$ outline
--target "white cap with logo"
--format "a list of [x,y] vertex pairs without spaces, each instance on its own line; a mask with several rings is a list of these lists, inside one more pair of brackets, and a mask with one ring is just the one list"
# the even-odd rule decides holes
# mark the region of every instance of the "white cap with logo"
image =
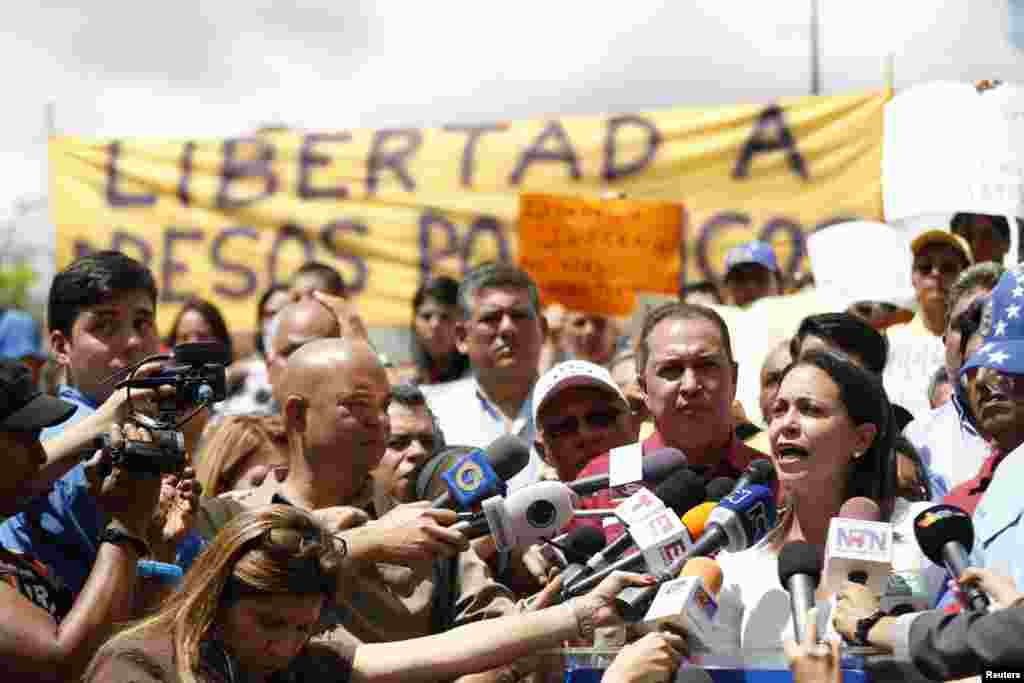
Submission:
[[607,390],[616,396],[623,408],[629,409],[627,399],[606,368],[584,360],[569,360],[557,364],[541,376],[534,387],[532,404],[534,424],[536,424],[540,411],[546,402],[565,389],[573,387],[589,386]]

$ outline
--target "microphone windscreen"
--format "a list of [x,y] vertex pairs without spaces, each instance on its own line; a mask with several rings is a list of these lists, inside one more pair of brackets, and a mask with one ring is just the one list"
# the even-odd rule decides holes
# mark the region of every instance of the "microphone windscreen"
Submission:
[[817,549],[809,543],[801,541],[792,541],[783,546],[778,556],[778,572],[781,585],[788,590],[788,581],[794,574],[805,574],[812,577],[816,585],[820,579],[822,568],[822,559]]
[[707,500],[716,502],[727,496],[735,488],[736,480],[729,477],[717,477],[707,484]]
[[777,474],[774,466],[768,459],[761,459],[753,460],[745,470],[744,476],[750,476],[750,484],[759,484],[767,486],[774,482],[777,478]]
[[849,499],[843,503],[837,516],[841,518],[853,519],[861,521],[876,522],[881,521],[881,512],[880,508],[876,502],[866,497],[855,497]]
[[602,530],[592,526],[579,526],[568,533],[562,543],[568,555],[574,555],[566,558],[571,562],[577,562],[584,563],[594,555],[602,551],[607,546],[607,540],[605,534]]
[[488,459],[496,475],[503,481],[507,481],[524,469],[529,461],[530,455],[530,448],[524,440],[514,435],[507,434],[498,438],[484,449]]
[[662,447],[644,456],[642,460],[642,481],[655,483],[660,482],[670,475],[676,470],[687,465],[687,458],[680,450],[668,447]]
[[467,446],[447,446],[421,465],[415,478],[414,491],[416,500],[433,500],[447,491],[447,483],[441,476],[446,472],[462,457],[477,449]]
[[682,515],[681,520],[686,527],[692,539],[697,540],[703,533],[709,517],[712,511],[717,507],[717,503],[708,501],[700,504],[692,508]]
[[655,488],[654,494],[676,513],[680,514],[704,502],[706,494],[703,480],[689,469],[683,468],[674,473]]
[[687,561],[679,575],[680,577],[689,576],[698,576],[702,578],[704,589],[713,597],[717,597],[720,591],[723,579],[722,569],[717,561],[713,559],[705,557],[694,557]]
[[915,537],[922,552],[936,565],[944,567],[943,547],[950,542],[960,543],[968,553],[973,549],[974,531],[971,519],[964,510],[952,505],[936,505],[923,511],[916,516],[914,522]]

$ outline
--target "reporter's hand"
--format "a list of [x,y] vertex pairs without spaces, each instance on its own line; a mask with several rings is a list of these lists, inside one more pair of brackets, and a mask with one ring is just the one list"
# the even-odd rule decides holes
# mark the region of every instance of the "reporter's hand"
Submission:
[[398,505],[383,517],[363,527],[376,535],[374,539],[383,561],[397,563],[424,561],[440,557],[451,557],[469,548],[469,543],[464,534],[449,527],[457,521],[456,512],[449,510],[431,508],[428,501]]
[[783,642],[783,646],[795,683],[837,683],[841,681],[839,642],[838,638],[833,638],[827,643],[817,643],[816,624],[817,608],[810,608],[808,612],[805,631],[801,644],[789,639]]
[[686,650],[684,638],[677,634],[664,632],[649,633],[639,640],[622,648],[601,679],[601,683],[657,683],[669,681],[679,666]]
[[524,549],[519,558],[522,566],[530,577],[541,587],[547,586],[562,568],[550,561],[543,553],[540,544],[534,544]]
[[[99,449],[85,464],[86,478],[99,508],[111,518],[134,535],[145,539],[148,524],[156,507],[160,492],[161,481],[159,476],[153,474],[132,472],[118,466],[112,466],[112,453],[105,449]],[[133,425],[115,426],[110,429],[111,445],[120,448],[126,439],[150,441],[150,436],[146,431]]]
[[983,592],[989,595],[993,602],[992,608],[996,610],[1004,608],[1024,597],[1024,593],[1019,591],[1013,579],[1002,574],[999,574],[987,569],[969,567],[961,575],[958,582],[960,586],[975,585]]
[[880,607],[880,597],[864,585],[846,581],[837,596],[836,606],[833,610],[833,623],[836,631],[849,641],[855,639],[857,622],[875,613]]
[[178,475],[171,474],[162,476],[158,503],[151,517],[147,536],[154,558],[160,561],[173,562],[179,545],[193,528],[202,488],[196,479],[194,469],[187,467]]
[[335,317],[339,324],[341,337],[369,340],[366,327],[353,304],[348,299],[331,295],[321,291],[317,290],[313,292],[313,297],[328,309]]
[[312,515],[322,527],[332,534],[364,525],[369,522],[369,515],[364,511],[358,508],[349,506],[334,506],[313,511]]
[[623,623],[622,616],[614,606],[615,597],[625,588],[629,586],[643,587],[656,585],[657,581],[655,576],[617,571],[612,573],[587,594],[573,598],[570,602],[578,615],[582,613],[591,615],[595,627],[619,625]]

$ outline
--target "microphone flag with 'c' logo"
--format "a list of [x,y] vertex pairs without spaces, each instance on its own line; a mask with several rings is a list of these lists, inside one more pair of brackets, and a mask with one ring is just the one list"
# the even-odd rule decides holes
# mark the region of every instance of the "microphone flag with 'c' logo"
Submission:
[[447,484],[448,489],[460,507],[464,509],[470,508],[490,496],[503,493],[503,483],[496,473],[488,460],[484,450],[475,449],[462,457],[446,471],[441,475]]

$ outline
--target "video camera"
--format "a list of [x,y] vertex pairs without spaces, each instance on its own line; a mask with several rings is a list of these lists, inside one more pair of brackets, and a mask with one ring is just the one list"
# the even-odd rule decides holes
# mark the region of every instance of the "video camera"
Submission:
[[[174,347],[171,353],[148,357],[131,368],[127,378],[115,384],[116,388],[127,387],[128,402],[131,406],[131,390],[150,389],[154,391],[158,410],[155,417],[134,411],[130,420],[151,432],[152,442],[125,439],[121,447],[116,448],[111,444],[109,435],[103,435],[101,447],[110,450],[113,457],[113,464],[131,471],[161,475],[180,472],[186,465],[184,437],[179,429],[202,409],[227,397],[225,367],[230,361],[225,347],[218,343],[183,343]],[[165,360],[159,372],[154,375],[136,377],[136,372],[143,364]],[[187,415],[179,420],[178,415],[190,410]],[[173,392],[165,391],[165,387],[174,388]]]

